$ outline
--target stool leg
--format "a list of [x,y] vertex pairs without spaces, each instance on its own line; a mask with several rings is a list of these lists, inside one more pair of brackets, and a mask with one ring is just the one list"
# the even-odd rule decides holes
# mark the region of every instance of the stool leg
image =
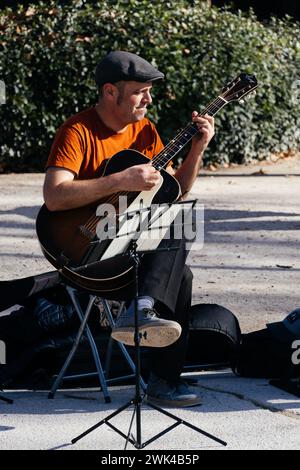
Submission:
[[86,331],[87,335],[92,351],[100,383],[104,397],[106,403],[110,403],[111,399],[109,395],[105,377],[103,369],[100,361],[98,352],[96,344],[90,330],[88,326],[86,326]]
[[68,368],[70,364],[77,349],[84,331],[90,312],[87,308],[87,310],[82,320],[81,318],[82,321],[75,340],[67,358],[60,371],[48,395],[48,398],[54,398],[54,396],[63,379]]
[[101,363],[95,341],[87,324],[88,319],[93,305],[95,300],[96,296],[90,296],[89,302],[84,315],[78,301],[75,295],[75,289],[68,286],[66,288],[71,298],[76,311],[81,321],[81,324],[77,335],[72,348],[59,374],[54,383],[48,396],[49,398],[53,398],[56,391],[64,377],[65,373],[68,368],[73,357],[78,347],[81,338],[85,329],[88,339],[93,355],[101,388],[103,393],[104,397],[106,403],[110,403],[111,401],[108,391],[103,369]]
[[[104,397],[106,403],[110,403],[111,401],[108,391],[103,369],[101,363],[95,341],[88,325],[86,321],[85,329],[87,334],[88,340],[90,344],[96,367],[99,379],[100,384]],[[75,294],[75,290],[72,288],[68,288],[69,293],[73,301],[76,310],[78,315],[82,322],[84,321],[84,316],[81,308],[79,303],[76,298]],[[90,298],[87,309],[89,315],[96,298],[96,296],[90,295]]]
[[[120,349],[133,373],[134,375],[136,369],[133,361],[126,348],[123,343],[116,341],[117,344]],[[110,337],[109,341],[108,346],[106,361],[105,368],[106,372],[106,376],[107,376],[110,365],[112,349],[114,342],[114,340]],[[110,326],[113,327],[114,325],[114,320],[108,303],[106,299],[101,298]],[[140,381],[140,383],[144,391],[146,390],[146,384],[142,378],[141,376]],[[124,302],[120,305],[124,306]]]
[[[110,337],[108,343],[106,354],[105,365],[106,377],[110,376],[109,375],[113,348],[114,342],[110,335]],[[99,298],[104,308],[107,319],[111,328],[113,328],[113,327],[115,323],[107,300],[102,298]],[[117,316],[120,315],[124,307],[125,303],[126,302],[121,302],[119,308]]]

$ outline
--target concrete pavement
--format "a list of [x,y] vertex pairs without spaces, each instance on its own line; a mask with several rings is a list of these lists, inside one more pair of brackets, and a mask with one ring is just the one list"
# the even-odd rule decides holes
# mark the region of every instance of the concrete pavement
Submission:
[[[189,428],[181,425],[148,446],[145,450],[187,450],[195,452],[199,450],[244,449],[300,449],[300,399],[269,385],[267,381],[262,379],[239,379],[229,372],[209,372],[197,374],[200,384],[196,387],[201,395],[203,402],[202,406],[184,409],[167,409],[172,413],[207,432],[227,442],[227,448]],[[15,391],[7,395],[15,400],[13,406],[1,402],[0,449],[53,449],[74,450],[79,449],[110,450],[124,450],[125,440],[105,425],[97,429],[72,446],[71,440],[87,429],[103,419],[134,396],[134,387],[114,387],[112,391],[112,403],[105,405],[98,391],[60,391],[53,400],[49,400],[45,392]],[[145,406],[142,410],[142,438],[144,442],[173,423],[174,421]],[[132,413],[132,408],[124,411],[111,421],[127,435]],[[127,449],[134,450],[130,443]],[[132,432],[135,436],[135,426]]]

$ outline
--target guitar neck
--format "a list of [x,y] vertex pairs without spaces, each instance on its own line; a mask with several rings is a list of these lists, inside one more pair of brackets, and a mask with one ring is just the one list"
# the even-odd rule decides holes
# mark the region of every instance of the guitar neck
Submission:
[[[199,131],[195,123],[189,123],[174,139],[169,142],[161,152],[152,159],[152,165],[158,170],[163,168],[182,150]],[[206,114],[212,116],[216,115],[218,111],[224,107],[227,103],[227,101],[219,96],[209,104],[200,114],[202,116]]]

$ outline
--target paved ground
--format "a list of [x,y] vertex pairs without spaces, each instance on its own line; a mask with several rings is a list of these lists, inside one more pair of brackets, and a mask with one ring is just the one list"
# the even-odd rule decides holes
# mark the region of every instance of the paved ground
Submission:
[[[213,373],[199,374],[199,389],[204,405],[188,409],[172,409],[168,410],[181,418],[226,442],[227,448],[182,425],[151,444],[145,449],[176,450],[187,450],[191,451],[221,449],[300,449],[300,399],[270,386],[265,380],[237,379],[231,373]],[[125,440],[105,425],[71,446],[72,439],[110,414],[133,397],[133,388],[113,388],[111,404],[104,404],[98,393],[94,391],[68,392],[59,392],[53,401],[48,399],[45,392],[12,392],[8,395],[16,400],[13,405],[1,404],[0,449],[55,449],[70,450],[75,449],[124,450]],[[142,437],[144,442],[174,422],[156,411],[143,407],[142,412]],[[127,434],[133,409],[128,409],[113,419],[111,422]]]
[[[196,182],[193,192],[205,205],[205,244],[201,252],[192,252],[189,261],[194,274],[194,302],[216,302],[232,310],[238,317],[243,332],[263,328],[267,322],[280,320],[289,312],[300,305],[299,285],[300,277],[299,244],[300,222],[300,160],[293,159],[279,162],[275,165],[260,165],[243,168],[230,168],[216,172],[205,172]],[[231,374],[200,373],[198,386],[203,398],[203,406],[187,410],[174,410],[176,414],[227,441],[231,449],[300,448],[299,398],[272,387],[264,380],[238,379]],[[68,448],[121,449],[124,443],[111,429],[98,430],[73,446],[69,446],[70,439],[105,416],[133,395],[133,389],[114,388],[112,392],[113,403],[105,406],[96,392],[76,392],[76,396],[87,399],[65,398],[65,392],[60,392],[55,400],[47,400],[45,393],[31,392],[14,392],[9,394],[15,398],[14,406],[0,402],[2,415],[0,427],[0,449],[30,449]],[[41,253],[35,236],[34,221],[42,201],[41,190],[43,175],[0,175],[0,250],[1,262],[0,281],[40,273],[52,269]],[[148,447],[154,449],[210,449],[221,448],[210,440],[181,426]],[[165,417],[147,409],[143,413],[146,440],[166,422]],[[118,425],[127,427],[132,414],[128,411],[119,416]]]

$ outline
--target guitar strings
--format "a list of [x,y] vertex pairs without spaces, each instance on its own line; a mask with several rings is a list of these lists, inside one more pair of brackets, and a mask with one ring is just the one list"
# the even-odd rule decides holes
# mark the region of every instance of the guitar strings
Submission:
[[[153,166],[156,165],[161,168],[172,159],[181,148],[177,148],[176,142],[180,141],[181,138],[185,138],[188,133],[189,137],[181,146],[182,147],[187,144],[198,131],[198,130],[193,123],[189,123],[184,129],[180,131],[178,135],[168,144],[164,148],[159,154],[152,159]],[[226,101],[218,97],[210,103],[199,115],[204,116],[205,114],[209,114],[212,116],[226,104]],[[102,216],[92,215],[88,220],[82,227],[93,233],[95,229],[97,224]],[[109,203],[113,205],[117,203],[120,196],[125,196],[132,192],[129,191],[118,192],[114,194],[106,200],[106,203]],[[171,151],[175,151],[174,155],[167,159],[165,159],[166,155]],[[190,129],[194,133],[190,135]],[[84,235],[83,231],[81,235]]]
[[[174,150],[177,152],[173,156],[181,149],[178,149],[176,145],[176,141],[180,140],[181,137],[185,137],[191,130],[193,133],[189,139],[185,140],[182,145],[184,145],[198,132],[193,123],[189,123],[170,143],[166,145],[162,151],[154,158],[155,162],[159,164],[165,161],[164,154],[168,152],[168,150]],[[202,116],[209,112],[209,114],[212,110],[211,117],[227,103],[218,97],[213,102],[208,105],[200,115]]]

